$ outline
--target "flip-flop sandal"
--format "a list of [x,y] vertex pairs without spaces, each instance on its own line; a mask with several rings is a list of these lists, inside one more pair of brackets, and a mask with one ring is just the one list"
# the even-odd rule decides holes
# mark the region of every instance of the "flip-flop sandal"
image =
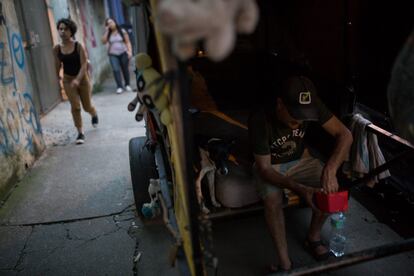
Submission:
[[317,247],[322,246],[326,247],[326,243],[325,245],[321,240],[317,241],[313,241],[305,240],[304,246],[305,244],[305,249],[318,261],[323,261],[328,259],[331,255],[331,254],[328,250],[326,253],[320,254],[317,253],[316,250]]
[[265,274],[268,275],[268,274],[281,273],[289,273],[292,269],[292,265],[290,269],[285,269],[283,268],[279,265],[273,265],[273,264],[266,268]]

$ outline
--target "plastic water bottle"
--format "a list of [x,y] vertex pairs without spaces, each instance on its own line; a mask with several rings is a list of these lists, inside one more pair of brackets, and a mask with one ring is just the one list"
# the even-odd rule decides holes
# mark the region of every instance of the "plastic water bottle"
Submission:
[[340,257],[340,256],[344,255],[344,251],[346,242],[346,238],[344,234],[344,229],[346,217],[345,217],[344,213],[340,212],[334,214],[332,214],[330,219],[331,225],[331,236],[329,244],[330,250],[336,257]]

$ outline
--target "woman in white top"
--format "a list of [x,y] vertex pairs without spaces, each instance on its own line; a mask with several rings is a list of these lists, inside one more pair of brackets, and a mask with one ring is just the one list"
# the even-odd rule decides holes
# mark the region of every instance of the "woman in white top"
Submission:
[[128,34],[128,33],[117,24],[115,20],[111,18],[107,18],[105,21],[105,26],[106,30],[102,38],[102,43],[107,44],[108,42],[108,54],[114,75],[115,80],[117,85],[116,93],[120,94],[124,91],[121,76],[121,71],[124,78],[125,84],[125,90],[130,92],[132,90],[130,86],[130,78],[128,64],[129,66],[129,60],[132,56],[132,49]]

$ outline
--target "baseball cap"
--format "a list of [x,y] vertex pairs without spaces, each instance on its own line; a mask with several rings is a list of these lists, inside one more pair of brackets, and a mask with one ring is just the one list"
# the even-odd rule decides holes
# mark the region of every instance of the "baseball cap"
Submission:
[[297,120],[314,121],[319,119],[319,111],[317,105],[318,98],[316,94],[316,90],[315,86],[311,80],[304,76],[292,76],[285,80],[283,84],[282,90],[280,96],[290,115]]

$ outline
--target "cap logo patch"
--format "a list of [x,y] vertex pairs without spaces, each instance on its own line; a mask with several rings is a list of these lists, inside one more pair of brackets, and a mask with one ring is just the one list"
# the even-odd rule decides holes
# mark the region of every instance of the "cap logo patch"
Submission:
[[300,92],[299,97],[299,103],[302,104],[310,104],[311,102],[311,94],[308,90],[307,92]]

